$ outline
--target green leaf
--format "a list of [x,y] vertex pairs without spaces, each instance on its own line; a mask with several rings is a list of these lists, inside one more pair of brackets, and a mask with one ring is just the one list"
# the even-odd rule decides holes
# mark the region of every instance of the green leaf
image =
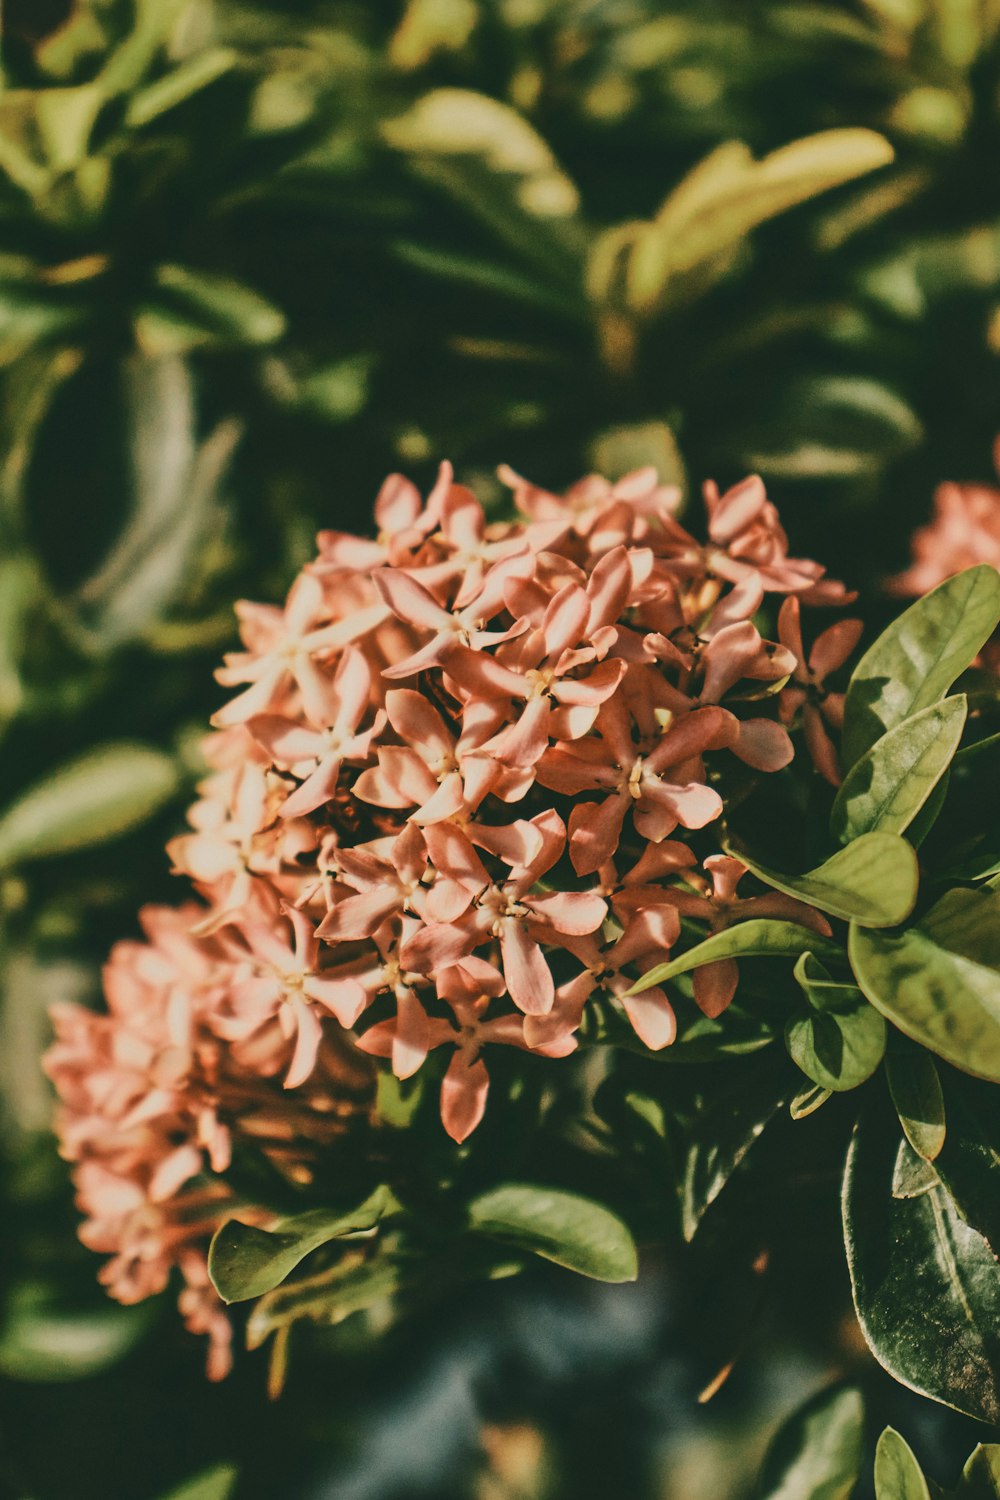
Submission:
[[887,1427],[880,1436],[876,1451],[874,1476],[875,1480],[876,1500],[930,1500],[928,1486],[919,1464],[905,1440],[892,1427]]
[[0,871],[32,860],[68,853],[117,838],[146,822],[175,795],[179,784],[178,767],[169,756],[144,745],[126,742],[113,742],[90,751],[66,764],[24,792],[0,817]]
[[833,943],[810,929],[793,922],[751,918],[708,938],[677,958],[653,968],[631,987],[628,994],[639,993],[672,978],[722,958],[796,956],[809,951],[833,958],[841,956],[841,950]]
[[616,1283],[635,1280],[638,1273],[637,1249],[628,1228],[616,1215],[602,1205],[570,1192],[534,1185],[513,1183],[503,1185],[478,1196],[469,1206],[469,1223],[474,1231],[538,1255],[597,1280]]
[[727,1089],[721,1089],[713,1101],[696,1116],[687,1136],[681,1185],[681,1220],[684,1239],[691,1241],[706,1211],[717,1198],[788,1097],[779,1075],[772,1069],[763,1072],[755,1065],[752,1072]]
[[807,1118],[814,1113],[833,1096],[832,1091],[811,1084],[804,1087],[791,1101],[789,1105],[789,1113],[792,1119],[796,1121]]
[[145,304],[136,316],[136,335],[141,348],[150,356],[178,354],[203,345],[265,345],[275,342],[285,332],[285,319],[282,312],[252,289],[223,274],[165,263],[157,268],[154,281],[160,294]]
[[821,866],[800,876],[776,872],[760,865],[740,849],[735,853],[760,880],[825,912],[866,928],[883,928],[897,925],[909,915],[916,898],[918,882],[918,866],[914,850],[904,839],[893,833],[874,832],[864,834],[836,853]]
[[929,859],[935,871],[942,871],[954,880],[973,880],[995,872],[1000,854],[1000,734],[993,734],[966,746],[958,752],[950,768],[943,805],[929,844]]
[[416,172],[481,218],[498,241],[574,289],[579,285],[582,236],[577,219],[579,196],[575,185],[562,170],[548,144],[522,115],[499,99],[467,89],[444,86],[422,94],[407,112],[383,124],[382,132],[391,147],[406,154]]
[[126,107],[125,122],[131,128],[141,127],[189,98],[232,70],[238,62],[238,54],[231,48],[217,46],[200,50],[177,67],[131,96]]
[[274,1230],[266,1231],[233,1219],[221,1225],[213,1238],[209,1252],[209,1274],[218,1293],[227,1304],[257,1298],[279,1286],[309,1253],[332,1240],[373,1229],[388,1209],[388,1197],[385,1188],[379,1188],[357,1208],[346,1214],[332,1214],[326,1209],[315,1209],[284,1220]]
[[757,226],[820,193],[891,162],[894,151],[886,139],[867,128],[827,130],[793,142],[756,161],[743,143],[734,140],[719,146],[673,189],[651,223],[636,226],[626,279],[626,294],[629,307],[646,314],[654,310],[674,280],[731,251]]
[[673,431],[662,420],[610,427],[597,434],[590,444],[589,457],[596,471],[615,481],[630,473],[648,466],[656,469],[660,483],[676,485],[683,494],[686,484],[684,463]]
[[219,489],[240,433],[232,422],[222,422],[200,447],[196,442],[193,382],[183,361],[176,357],[148,359],[136,355],[124,367],[129,433],[133,504],[129,519],[101,567],[80,589],[78,596],[80,642],[87,650],[101,650],[142,637],[157,624],[198,575],[198,558],[222,512]]
[[0,1376],[9,1380],[33,1382],[61,1382],[87,1379],[117,1363],[133,1350],[150,1328],[152,1305],[124,1307],[98,1303],[90,1307],[68,1306],[56,1287],[31,1282],[16,1284],[9,1294],[0,1323]]
[[834,983],[812,954],[802,954],[795,967],[795,976],[810,1003],[811,1014],[789,1018],[785,1030],[786,1046],[794,1062],[818,1087],[835,1092],[848,1091],[866,1081],[877,1069],[885,1051],[886,1027],[884,1019],[867,1001],[855,985]]
[[907,1139],[901,1139],[893,1171],[892,1190],[893,1196],[897,1198],[913,1198],[941,1186],[941,1179],[933,1164],[915,1151]]
[[862,1457],[863,1407],[860,1393],[852,1388],[837,1387],[820,1392],[791,1415],[773,1439],[765,1458],[757,1491],[760,1500],[847,1500],[858,1479]]
[[944,1103],[938,1072],[933,1060],[926,1052],[908,1048],[890,1052],[886,1059],[886,1074],[891,1096],[907,1140],[914,1151],[927,1161],[934,1161],[939,1155],[946,1141],[946,1123]]
[[872,933],[852,925],[849,940],[849,957],[860,987],[880,1012],[904,1033],[961,1070],[1000,1083],[1000,891],[955,889],[948,892],[917,924],[899,934]]
[[401,1287],[399,1268],[382,1256],[364,1260],[349,1257],[314,1276],[296,1279],[269,1292],[257,1301],[247,1321],[247,1345],[250,1350],[260,1347],[269,1336],[303,1320],[334,1326],[354,1314],[387,1302]]
[[955,1500],[1000,1500],[1000,1444],[981,1444],[976,1447],[965,1466]]
[[228,1500],[234,1491],[238,1476],[238,1471],[227,1463],[214,1467],[173,1489],[161,1500]]
[[950,1127],[934,1167],[966,1221],[982,1235],[1000,1258],[1000,1124],[998,1120],[994,1086],[949,1073],[943,1079],[944,1100]]
[[903,612],[870,647],[854,670],[847,690],[841,755],[847,771],[885,732],[942,699],[958,676],[967,668],[1000,622],[1000,573],[987,564],[969,568],[945,581]]
[[889,730],[854,764],[840,787],[831,812],[831,831],[843,844],[872,831],[902,834],[921,810],[947,769],[958,748],[966,720],[967,700],[960,695],[930,706]]
[[989,1423],[1000,1421],[1000,1339],[1000,1268],[984,1238],[965,1223],[943,1187],[906,1199],[894,1198],[891,1188],[900,1137],[887,1108],[876,1100],[857,1126],[848,1156],[843,1195],[844,1230],[855,1305],[862,1330],[875,1357],[895,1378],[915,1391]]
[[730,438],[745,466],[759,470],[768,478],[826,479],[858,477],[869,474],[918,445],[924,433],[919,420],[904,398],[881,382],[858,375],[823,375],[799,378],[784,396],[769,396],[768,404],[758,412],[752,409]]

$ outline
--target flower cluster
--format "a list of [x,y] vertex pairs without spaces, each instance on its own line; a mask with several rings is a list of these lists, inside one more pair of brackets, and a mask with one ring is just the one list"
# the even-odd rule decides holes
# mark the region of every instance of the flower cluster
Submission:
[[[963,569],[982,562],[1000,568],[1000,490],[982,484],[946,482],[938,486],[934,496],[934,514],[930,523],[915,532],[912,539],[913,562],[904,572],[889,580],[889,591],[904,598],[920,596]],[[1000,441],[999,437],[994,445],[994,463],[1000,473]]]
[[[574,1051],[591,1007],[604,1006],[653,1050],[675,1039],[675,1009],[662,987],[629,996],[631,984],[678,941],[682,919],[716,931],[749,915],[782,915],[826,931],[825,919],[789,896],[736,897],[742,865],[684,837],[720,819],[726,771],[742,762],[741,776],[780,772],[794,757],[789,731],[800,726],[820,772],[836,781],[836,700],[825,681],[857,642],[859,622],[840,621],[803,650],[801,605],[842,605],[850,597],[815,563],[789,556],[787,537],[758,477],[706,495],[707,540],[698,540],[677,521],[679,494],[645,469],[612,484],[592,475],[560,498],[503,469],[520,517],[494,524],[446,464],[426,501],[404,477],[389,478],[376,501],[376,540],[326,531],[283,606],[238,605],[243,646],[217,675],[235,693],[215,717],[208,779],[171,856],[205,905],[144,914],[149,943],[119,945],[107,970],[108,1015],[61,1010],[48,1066],[62,1097],[63,1150],[74,1162],[88,1245],[112,1254],[104,1279],[123,1301],[159,1290],[175,1262],[185,1276],[184,1312],[216,1339],[215,1370],[223,1368],[228,1327],[205,1277],[205,1236],[233,1207],[224,1174],[235,1142],[255,1144],[293,1181],[366,1104],[372,1054],[405,1080],[442,1047],[441,1120],[455,1141],[465,1141],[483,1116],[489,1084],[485,1055],[497,1044],[556,1058]],[[708,1016],[720,1015],[737,990],[736,966],[728,961],[698,970],[693,997]],[[782,600],[778,642],[765,639],[754,620],[770,594]]]

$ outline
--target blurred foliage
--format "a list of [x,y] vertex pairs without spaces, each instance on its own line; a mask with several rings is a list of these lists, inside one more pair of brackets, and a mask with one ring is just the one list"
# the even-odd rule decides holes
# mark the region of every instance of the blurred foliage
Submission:
[[[104,1487],[72,1468],[84,1437],[31,1461],[25,1433],[66,1416],[58,1387],[14,1384],[111,1372],[88,1388],[98,1421],[132,1409],[125,1384],[162,1381],[175,1423],[195,1367],[147,1318],[103,1304],[90,1257],[71,1245],[73,1216],[46,1131],[49,1097],[36,1069],[51,1000],[96,994],[100,958],[143,901],[172,894],[162,849],[198,769],[197,734],[217,700],[210,669],[231,636],[234,597],[276,598],[320,525],[355,526],[388,468],[426,479],[443,455],[486,492],[499,460],[557,486],[595,462],[617,474],[650,459],[668,476],[731,479],[756,466],[783,507],[796,548],[871,591],[896,566],[939,478],[984,476],[1000,403],[1000,3],[990,0],[417,0],[372,6],[343,0],[3,0],[0,122],[0,910],[5,977],[0,1022],[6,1233],[0,1273],[0,1372],[10,1395],[0,1429],[0,1482],[11,1497],[152,1496],[183,1456],[118,1465]],[[192,1462],[217,1462],[226,1413],[256,1410],[242,1385],[189,1428]],[[188,1495],[223,1495],[232,1475],[207,1471]],[[574,1494],[601,1494],[599,1472],[579,1467]],[[298,1440],[329,1421],[306,1401]],[[482,1496],[538,1493],[499,1479]],[[842,1273],[830,1271],[830,1309],[843,1305]],[[347,1345],[340,1356],[370,1369],[371,1355]],[[746,1484],[745,1464],[715,1492]],[[236,1494],[270,1493],[244,1477]]]

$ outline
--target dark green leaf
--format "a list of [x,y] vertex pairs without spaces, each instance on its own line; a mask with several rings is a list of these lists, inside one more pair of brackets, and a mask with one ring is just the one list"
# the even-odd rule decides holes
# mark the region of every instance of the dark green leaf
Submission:
[[987,1422],[1000,1420],[1000,1339],[1000,1269],[986,1241],[963,1221],[943,1187],[909,1199],[893,1198],[892,1185],[899,1138],[888,1109],[875,1107],[860,1119],[849,1151],[843,1197],[844,1227],[855,1304],[863,1332],[876,1358],[895,1378],[916,1391]]
[[886,1029],[884,1020],[853,984],[834,981],[812,953],[804,953],[795,965],[794,975],[810,1006],[809,1015],[791,1017],[786,1024],[785,1039],[790,1055],[803,1072],[822,1089],[837,1092],[856,1088],[876,1070],[885,1050]]
[[847,691],[841,760],[848,771],[886,731],[941,700],[958,676],[967,668],[1000,622],[1000,573],[986,564],[967,569],[944,582],[902,613],[868,650],[855,669]]
[[930,706],[887,731],[853,766],[839,789],[831,814],[831,830],[843,844],[873,830],[901,834],[909,827],[946,771],[960,743],[967,712],[966,698],[960,695]]
[[635,1280],[638,1270],[636,1246],[626,1225],[606,1207],[573,1193],[531,1184],[508,1183],[480,1195],[469,1206],[469,1223],[474,1231],[545,1258],[592,1278],[609,1282],[625,1282]]
[[1000,1125],[993,1086],[949,1073],[942,1080],[949,1127],[943,1147],[934,1166],[966,1221],[980,1232],[1000,1257]]
[[774,1069],[759,1070],[755,1064],[753,1072],[726,1089],[720,1089],[714,1100],[695,1117],[684,1146],[684,1163],[681,1184],[681,1218],[684,1237],[689,1241],[693,1238],[704,1214],[719,1195],[757,1140],[789,1097]]
[[852,926],[849,941],[850,958],[858,983],[875,1006],[904,1033],[967,1073],[1000,1082],[1000,972],[997,967],[1000,942],[1000,892],[957,889],[948,892],[916,925],[897,935],[870,932]]
[[388,1209],[386,1189],[379,1188],[352,1212],[335,1215],[324,1209],[314,1209],[283,1221],[270,1232],[232,1219],[222,1225],[213,1238],[209,1253],[209,1271],[212,1281],[223,1300],[230,1303],[256,1298],[280,1285],[309,1253],[332,1240],[373,1229]]
[[861,1462],[864,1414],[860,1394],[853,1388],[836,1387],[821,1392],[792,1414],[775,1436],[766,1455],[757,1492],[759,1500],[847,1500],[857,1482]]

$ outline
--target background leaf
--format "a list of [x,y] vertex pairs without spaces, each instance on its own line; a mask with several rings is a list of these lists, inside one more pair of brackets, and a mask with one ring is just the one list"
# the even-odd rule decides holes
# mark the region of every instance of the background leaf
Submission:
[[469,1205],[469,1224],[473,1230],[601,1281],[625,1282],[634,1280],[638,1273],[637,1253],[631,1234],[621,1219],[600,1204],[566,1191],[512,1182],[478,1195]]
[[860,1394],[852,1388],[834,1387],[813,1397],[787,1420],[773,1440],[764,1462],[757,1493],[760,1500],[845,1500],[853,1490],[860,1473],[863,1431],[863,1409]]

